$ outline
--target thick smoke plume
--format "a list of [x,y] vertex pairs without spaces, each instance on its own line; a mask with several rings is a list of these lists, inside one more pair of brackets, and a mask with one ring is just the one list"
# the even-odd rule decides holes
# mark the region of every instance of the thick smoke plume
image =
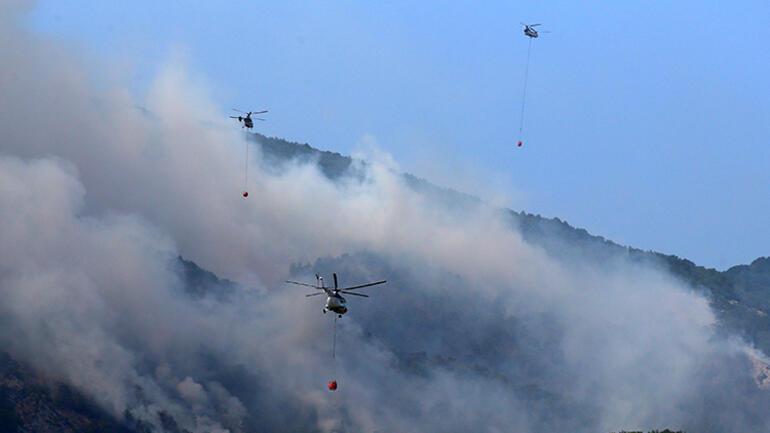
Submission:
[[[181,64],[172,61],[161,70],[147,94],[137,101],[120,81],[85,67],[99,63],[18,27],[18,6],[0,9],[0,184],[0,336],[4,350],[53,379],[73,385],[119,419],[168,429],[169,420],[191,432],[290,431],[520,431],[605,431],[668,426],[700,432],[768,430],[767,394],[754,386],[747,350],[740,341],[716,338],[714,317],[706,301],[655,267],[616,260],[599,263],[589,257],[555,258],[524,240],[499,211],[480,205],[451,210],[408,188],[390,159],[373,155],[359,177],[330,181],[312,164],[292,164],[279,174],[263,170],[258,152],[252,152],[248,200],[240,196],[246,140]],[[374,289],[370,300],[351,300],[353,311],[338,323],[340,356],[334,364],[330,358],[331,320],[321,314],[318,298],[304,299],[302,291],[280,285],[292,268],[297,278],[336,270],[349,284],[368,278],[388,277],[390,286]],[[180,272],[179,255],[237,283],[227,297],[189,296]],[[326,393],[323,384],[332,377],[340,379],[340,392]]]

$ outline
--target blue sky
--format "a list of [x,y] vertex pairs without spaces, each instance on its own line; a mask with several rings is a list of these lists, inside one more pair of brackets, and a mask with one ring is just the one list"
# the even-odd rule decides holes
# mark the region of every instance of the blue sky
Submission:
[[[181,51],[191,69],[205,78],[213,98],[225,111],[231,107],[270,109],[269,121],[259,125],[264,133],[346,153],[356,150],[365,137],[372,137],[408,171],[439,183],[491,198],[505,197],[504,203],[516,209],[559,218],[624,244],[680,255],[704,265],[722,269],[770,253],[770,4],[766,1],[651,1],[409,2],[295,1],[255,2],[140,1],[124,2],[43,0],[29,16],[30,28],[78,45],[91,55],[118,60],[136,93],[141,94],[157,69],[175,53]],[[541,22],[552,32],[533,42],[523,149],[515,148],[527,43],[518,22]]]

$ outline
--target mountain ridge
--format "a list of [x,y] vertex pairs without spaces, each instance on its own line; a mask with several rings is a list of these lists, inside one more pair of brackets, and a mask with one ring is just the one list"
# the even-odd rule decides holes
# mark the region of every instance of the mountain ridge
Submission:
[[[555,256],[573,255],[590,251],[605,258],[626,258],[636,262],[647,262],[661,267],[684,282],[694,290],[707,296],[719,320],[723,322],[731,332],[735,332],[766,353],[770,352],[770,257],[760,257],[748,264],[739,264],[722,271],[702,266],[676,255],[622,245],[598,235],[591,234],[585,229],[573,226],[558,217],[548,217],[510,209],[501,209],[510,219],[511,224],[517,227],[525,241],[538,246]],[[298,143],[257,133],[247,133],[249,139],[261,148],[266,164],[274,169],[292,161],[316,163],[323,174],[333,181],[346,175],[361,176],[357,163],[365,165],[366,161],[356,161],[351,157],[335,152],[317,149],[306,143]],[[420,177],[407,173],[400,173],[407,185],[416,191],[426,194],[446,205],[478,205],[484,202],[477,197],[448,188],[438,186]]]
[[[577,256],[589,252],[606,259],[620,258],[643,263],[652,263],[670,272],[693,289],[706,295],[718,319],[729,332],[737,333],[765,353],[770,353],[770,300],[770,257],[760,257],[748,264],[737,265],[723,271],[700,266],[685,258],[625,246],[571,225],[560,218],[550,218],[511,209],[500,209],[511,225],[516,227],[525,241],[555,256]],[[150,426],[128,416],[122,421],[116,420],[76,390],[63,384],[47,381],[0,351],[0,431],[19,432],[87,431],[152,432]],[[510,382],[509,386],[517,393],[528,396],[527,402],[547,412],[547,408],[577,405],[581,402],[567,400],[537,385],[523,385],[481,363],[469,365],[460,359],[429,352],[404,352],[393,359],[399,369],[409,370],[416,376],[438,366],[446,371],[468,370],[491,381]],[[308,145],[251,133],[249,138],[262,149],[267,170],[276,170],[292,161],[317,164],[321,172],[334,181],[346,175],[361,176],[366,163],[338,153],[320,150]],[[208,298],[218,302],[230,302],[236,283],[226,280],[182,257],[178,257],[176,267],[188,296],[197,300]],[[463,206],[484,204],[480,198],[435,185],[414,175],[402,173],[405,183],[414,190],[430,196],[446,206]],[[340,262],[355,261],[361,258],[320,258],[315,265],[295,268],[292,272],[306,272],[315,267],[339,269]],[[762,363],[755,366],[765,384],[769,369]],[[169,419],[163,426],[169,431],[180,431],[170,416],[161,414]],[[543,427],[554,430],[549,420],[543,420]],[[420,306],[420,299],[412,299],[413,306]]]

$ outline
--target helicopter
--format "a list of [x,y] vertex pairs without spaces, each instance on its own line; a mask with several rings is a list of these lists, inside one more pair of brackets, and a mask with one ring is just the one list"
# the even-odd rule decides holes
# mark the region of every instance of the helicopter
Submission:
[[355,296],[365,297],[369,297],[368,295],[352,292],[354,290],[381,284],[386,283],[386,280],[384,280],[347,287],[339,288],[337,274],[333,272],[334,287],[330,288],[325,286],[323,277],[316,274],[316,285],[293,281],[286,281],[286,283],[294,284],[309,287],[317,290],[321,290],[322,292],[307,294],[306,297],[320,295],[325,293],[327,297],[325,305],[323,309],[324,314],[331,311],[337,314],[340,319],[348,310],[345,299],[339,294],[342,293]]
[[232,110],[246,115],[244,116],[239,115],[237,116],[228,116],[231,118],[236,119],[243,124],[242,128],[246,128],[249,129],[253,128],[253,119],[264,121],[266,119],[260,118],[251,118],[252,114],[263,114],[268,112],[268,110],[261,111],[255,112],[246,112],[236,109]]
[[[524,30],[523,30],[525,35],[531,38],[538,38],[539,34],[537,30],[533,28],[542,25],[540,24],[530,24],[520,23],[524,26]],[[544,33],[550,33],[547,31],[541,31]]]

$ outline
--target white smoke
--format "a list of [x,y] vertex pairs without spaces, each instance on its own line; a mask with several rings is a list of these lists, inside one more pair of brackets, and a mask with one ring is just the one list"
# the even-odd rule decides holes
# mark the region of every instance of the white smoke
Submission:
[[[618,260],[598,265],[590,260],[560,261],[526,242],[497,211],[481,205],[453,213],[406,186],[389,157],[372,154],[363,179],[327,180],[313,164],[293,164],[278,175],[260,169],[260,154],[252,152],[248,199],[241,198],[245,137],[225,117],[183,65],[173,61],[160,71],[146,97],[136,100],[119,80],[100,77],[69,49],[18,28],[14,8],[1,9],[0,52],[7,66],[0,69],[0,342],[11,355],[55,379],[75,386],[119,419],[139,419],[161,430],[167,415],[190,432],[243,431],[256,423],[271,431],[336,430],[345,419],[350,429],[366,431],[536,431],[531,399],[516,390],[527,372],[535,372],[531,382],[560,396],[591,414],[559,414],[555,426],[585,426],[606,431],[632,427],[701,426],[692,405],[716,360],[739,358],[740,349],[714,338],[714,317],[705,299],[689,292],[671,277],[655,269]],[[412,286],[379,290],[370,312],[387,315],[389,323],[377,324],[352,314],[339,324],[346,352],[335,366],[328,357],[330,324],[320,313],[320,305],[279,284],[292,265],[363,250],[389,264]],[[240,284],[230,303],[186,296],[175,259],[180,255]],[[479,348],[479,368],[440,361],[426,374],[413,374],[399,364],[405,348],[420,345],[426,352],[443,353],[452,345]],[[522,355],[492,347],[513,344],[503,338],[482,342],[490,334],[515,330],[535,344]],[[329,376],[342,377],[340,393],[331,394],[322,389]],[[369,334],[375,325],[405,331],[401,335]],[[357,273],[376,278],[375,268],[361,262]],[[414,317],[418,297],[429,307],[424,317]],[[738,413],[728,424],[739,430],[746,425]],[[430,312],[451,314],[436,324]],[[493,361],[484,359],[486,351],[500,353]],[[768,426],[767,416],[751,426]],[[534,365],[518,365],[525,357]]]

